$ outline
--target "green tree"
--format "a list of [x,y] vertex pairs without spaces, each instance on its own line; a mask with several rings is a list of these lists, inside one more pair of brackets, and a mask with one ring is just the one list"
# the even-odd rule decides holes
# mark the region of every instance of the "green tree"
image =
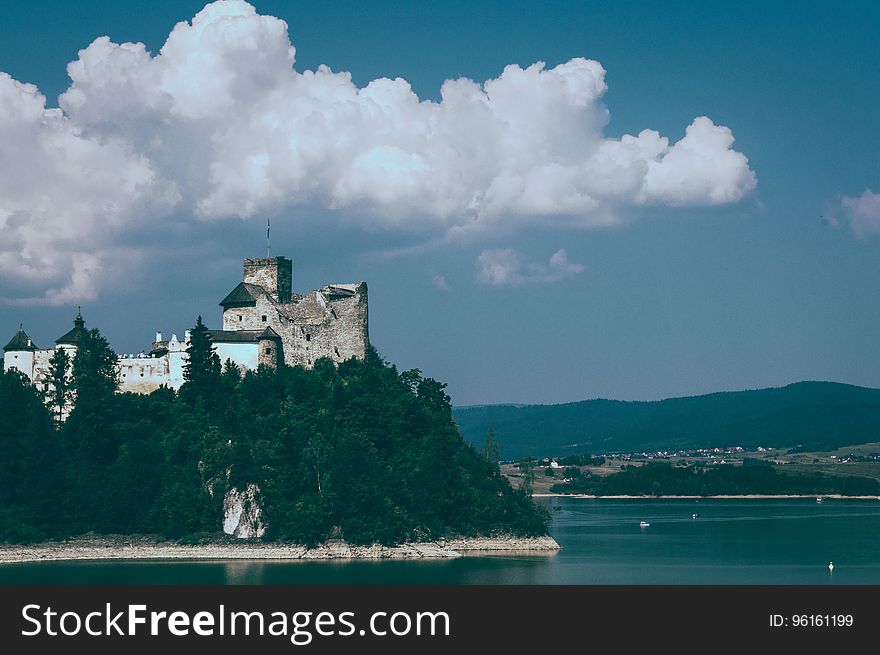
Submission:
[[76,404],[94,402],[101,402],[116,391],[117,385],[116,366],[118,358],[98,329],[92,329],[86,333],[78,347],[72,363],[72,388],[76,393]]
[[227,358],[223,365],[223,368],[221,376],[225,386],[230,389],[235,389],[241,381],[241,370],[237,364],[230,358]]
[[210,333],[202,321],[202,317],[199,315],[195,326],[191,332],[189,346],[186,350],[189,359],[184,367],[184,379],[200,392],[211,389],[216,387],[221,375],[221,362],[213,346]]
[[3,482],[4,494],[0,509],[0,542],[26,542],[46,537],[55,526],[63,488],[56,476],[59,459],[55,433],[50,413],[39,393],[24,375],[13,369],[0,373],[0,478]]
[[532,492],[535,479],[535,470],[536,460],[532,455],[522,461],[520,466],[523,476],[523,480],[521,488],[524,492],[530,495]]
[[494,431],[491,425],[488,429],[486,438],[482,447],[482,455],[488,462],[494,465],[497,465],[499,458],[499,448],[494,436]]
[[57,348],[49,362],[49,371],[51,386],[49,393],[49,398],[55,414],[56,422],[61,423],[66,405],[71,396],[71,381],[70,376],[71,360],[64,348]]

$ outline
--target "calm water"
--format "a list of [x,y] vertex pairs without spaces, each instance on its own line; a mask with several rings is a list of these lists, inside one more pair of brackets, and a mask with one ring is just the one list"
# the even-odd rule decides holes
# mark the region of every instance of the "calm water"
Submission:
[[[564,548],[554,555],[501,555],[445,561],[263,562],[115,562],[51,563],[0,565],[0,584],[565,584],[880,584],[880,501],[812,500],[603,500],[554,498],[540,500],[553,510],[552,534]],[[826,569],[829,559],[835,563],[833,575]],[[640,520],[649,521],[650,527],[640,528]]]

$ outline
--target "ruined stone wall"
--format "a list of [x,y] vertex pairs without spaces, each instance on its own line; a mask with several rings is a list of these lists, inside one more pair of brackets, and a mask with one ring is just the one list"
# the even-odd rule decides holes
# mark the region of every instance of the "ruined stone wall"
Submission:
[[311,367],[318,358],[327,357],[337,363],[353,357],[363,358],[369,345],[368,324],[368,299],[366,282],[355,285],[345,285],[354,290],[354,295],[336,298],[323,290],[314,291],[298,302],[284,307],[285,314],[282,318],[283,330],[275,328],[282,337],[284,360],[287,365]]
[[[269,326],[281,336],[283,361],[288,365],[310,367],[321,357],[328,357],[337,363],[353,357],[363,358],[369,345],[368,324],[368,296],[366,282],[355,285],[335,285],[353,295],[335,293],[327,287],[313,292],[302,298],[296,297],[291,303],[281,304],[268,296],[262,295],[257,299],[254,307],[227,308],[223,315],[223,330],[263,330]],[[260,356],[265,356],[261,347]]]

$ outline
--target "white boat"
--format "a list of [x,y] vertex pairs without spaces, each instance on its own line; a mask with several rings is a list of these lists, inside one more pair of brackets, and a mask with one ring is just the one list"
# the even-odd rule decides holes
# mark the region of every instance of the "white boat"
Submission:
[[816,500],[817,503],[821,503],[823,499],[821,497],[817,497]]
[[694,513],[693,515],[692,513],[692,518],[694,519],[698,518],[698,514]]
[[645,521],[641,521],[640,523],[640,527],[647,527],[651,524]]

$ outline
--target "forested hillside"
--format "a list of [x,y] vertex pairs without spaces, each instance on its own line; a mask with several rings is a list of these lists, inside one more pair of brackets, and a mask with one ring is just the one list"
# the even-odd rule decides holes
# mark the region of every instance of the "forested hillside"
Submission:
[[731,445],[789,447],[801,445],[809,449],[820,450],[880,440],[880,390],[827,382],[802,382],[779,388],[721,393],[648,402],[592,400],[556,405],[493,405],[455,408],[453,414],[466,440],[475,445],[482,444],[491,425],[502,457],[509,459],[530,455],[549,456],[577,453],[632,452],[647,450],[667,450]]

